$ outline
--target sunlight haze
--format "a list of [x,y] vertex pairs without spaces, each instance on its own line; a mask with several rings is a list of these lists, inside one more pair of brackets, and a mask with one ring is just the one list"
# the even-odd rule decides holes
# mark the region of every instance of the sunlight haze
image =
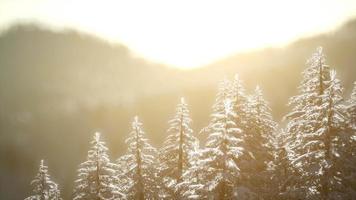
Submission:
[[[159,0],[103,1],[35,0],[29,1],[9,0],[0,0],[0,28],[3,30],[14,24],[21,22],[39,22],[56,29],[69,28],[93,34],[113,42],[121,43],[127,46],[137,55],[153,61],[181,68],[192,68],[204,65],[238,52],[271,46],[280,46],[299,38],[334,29],[355,16],[356,12],[356,1],[348,0],[318,0],[287,1],[283,0],[263,1],[199,1],[193,1],[183,0],[175,1]],[[317,8],[318,12],[314,12]]]
[[356,200],[356,0],[99,0],[0,0],[0,200],[186,200],[261,200]]

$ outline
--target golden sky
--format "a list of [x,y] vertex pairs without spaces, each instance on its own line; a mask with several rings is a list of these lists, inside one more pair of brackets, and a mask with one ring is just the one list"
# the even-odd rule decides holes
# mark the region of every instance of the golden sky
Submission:
[[190,68],[200,66],[238,52],[269,46],[279,46],[299,38],[334,29],[346,21],[356,16],[356,0],[297,0],[293,1],[283,0],[172,0],[103,0],[97,1],[85,0],[0,0],[0,29],[4,29],[18,21],[40,22],[57,29],[64,28],[73,28],[94,34],[106,39],[126,45],[138,55],[151,60],[182,68]]

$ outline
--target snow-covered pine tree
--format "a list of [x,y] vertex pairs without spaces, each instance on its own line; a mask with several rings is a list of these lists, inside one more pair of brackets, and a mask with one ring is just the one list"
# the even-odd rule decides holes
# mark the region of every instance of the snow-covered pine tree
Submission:
[[296,182],[288,187],[289,193],[295,197],[293,198],[314,198],[320,195],[320,185],[321,175],[318,170],[321,168],[322,158],[321,153],[324,150],[314,147],[321,143],[319,139],[315,140],[316,132],[319,128],[318,122],[320,115],[318,115],[320,109],[318,109],[322,102],[322,96],[330,81],[329,73],[330,73],[329,67],[326,64],[326,60],[321,48],[320,46],[317,50],[307,62],[307,67],[303,72],[303,78],[299,88],[299,94],[291,98],[289,104],[292,108],[292,112],[287,115],[288,123],[285,131],[288,136],[287,141],[287,150],[289,157],[295,169],[293,176],[299,176],[299,182]]
[[123,175],[128,181],[127,191],[124,192],[127,194],[128,199],[135,199],[139,200],[150,199],[158,199],[160,194],[159,193],[159,189],[157,181],[157,166],[156,157],[157,153],[156,149],[149,144],[144,132],[142,128],[142,123],[138,121],[138,117],[135,117],[132,123],[132,130],[129,136],[126,140],[126,142],[128,145],[128,149],[127,154],[122,157],[122,160],[126,161],[127,170],[126,168]]
[[300,94],[292,98],[290,103],[294,105],[293,112],[286,117],[290,120],[287,126],[287,133],[290,135],[288,147],[290,152],[292,163],[301,177],[298,185],[293,188],[298,198],[319,199],[330,199],[333,189],[332,183],[338,182],[333,175],[336,171],[332,169],[335,161],[333,153],[334,149],[333,142],[339,138],[336,130],[340,127],[343,120],[342,111],[339,105],[342,98],[340,94],[341,88],[339,81],[335,79],[334,74],[325,63],[325,57],[320,47],[309,61],[307,69],[303,73],[304,77],[300,89]]
[[180,195],[181,199],[207,199],[207,193],[205,190],[204,186],[205,182],[204,177],[204,166],[202,162],[199,161],[202,159],[202,151],[201,149],[197,149],[196,151],[192,153],[190,162],[191,164],[190,168],[189,168],[184,172],[182,177],[182,181],[177,184],[176,188]]
[[277,123],[273,121],[270,108],[267,101],[263,97],[262,90],[257,86],[253,94],[248,98],[247,115],[247,124],[244,131],[244,141],[243,141],[245,150],[244,157],[246,158],[242,158],[246,164],[243,168],[241,165],[241,171],[242,181],[251,191],[259,196],[259,198],[265,198],[270,195],[270,191],[268,189],[269,184],[271,181],[268,169],[269,164],[273,161],[274,155],[273,156],[274,144],[274,135],[276,131]]
[[[243,199],[249,199],[257,197],[256,191],[253,191],[254,188],[250,186],[252,182],[251,170],[255,160],[255,158],[251,150],[254,150],[248,147],[248,139],[251,138],[254,140],[253,135],[248,136],[248,133],[252,131],[250,121],[254,119],[249,117],[253,114],[250,112],[254,109],[250,107],[250,102],[251,98],[248,97],[245,92],[245,89],[241,80],[236,73],[233,80],[229,86],[228,84],[229,90],[228,98],[231,98],[232,102],[232,107],[235,114],[234,121],[237,128],[241,130],[243,134],[236,135],[238,138],[242,140],[241,147],[245,148],[242,154],[236,162],[240,163],[239,164],[240,172],[239,180],[238,178],[236,185],[236,193],[238,198]],[[252,183],[255,185],[258,183]]]
[[344,176],[343,184],[345,187],[343,188],[347,190],[348,196],[344,199],[351,199],[356,196],[356,164],[355,166],[356,160],[356,82],[354,82],[354,87],[352,91],[350,99],[349,99],[346,113],[348,114],[347,127],[345,131],[346,136],[343,141],[343,151],[339,153],[341,158],[340,163],[343,163],[343,178]]
[[325,91],[325,100],[323,106],[326,116],[323,123],[325,131],[325,157],[328,163],[328,168],[325,167],[323,181],[323,198],[328,199],[349,199],[351,193],[355,194],[356,188],[352,188],[352,185],[348,179],[350,175],[350,172],[356,172],[355,160],[352,154],[356,154],[355,144],[352,140],[352,131],[349,131],[347,116],[345,105],[343,104],[342,91],[343,89],[339,81],[336,77],[336,73],[333,69],[331,76],[330,86]]
[[232,101],[233,110],[236,114],[236,116],[234,120],[236,124],[239,128],[243,130],[247,128],[247,115],[248,107],[247,109],[248,104],[248,100],[247,96],[245,92],[245,89],[241,80],[238,75],[239,74],[236,74],[231,84],[230,89],[229,95]]
[[171,120],[169,122],[168,136],[164,142],[163,146],[160,150],[159,155],[159,161],[160,165],[159,170],[159,176],[162,180],[164,189],[166,193],[166,197],[170,199],[181,199],[179,191],[176,192],[176,185],[182,181],[182,176],[185,172],[185,171],[191,167],[191,163],[190,162],[192,153],[197,150],[199,144],[197,138],[194,137],[192,129],[190,127],[191,120],[189,115],[189,111],[185,100],[181,97],[181,102],[177,105],[175,117]]
[[108,149],[105,144],[101,139],[101,134],[96,132],[93,139],[91,142],[92,146],[88,152],[87,161],[83,162],[79,167],[78,172],[78,177],[75,182],[75,186],[73,196],[73,200],[90,199],[101,200],[118,199],[122,199],[126,197],[121,191],[120,185],[117,185],[116,168],[115,164],[111,163],[109,159],[108,153]]
[[220,200],[236,198],[236,182],[239,177],[239,168],[235,162],[243,152],[243,148],[240,146],[242,141],[238,136],[241,132],[241,130],[237,128],[234,120],[235,114],[232,108],[231,101],[227,98],[224,102],[224,111],[221,113],[219,109],[218,112],[213,114],[213,121],[210,126],[210,132],[204,149],[202,153],[202,158],[200,161],[203,168],[203,179],[205,183],[205,190],[209,199],[222,199]]
[[121,186],[120,187],[121,191],[126,195],[126,192],[129,190],[131,182],[130,178],[126,176],[127,172],[129,169],[128,163],[129,164],[128,160],[129,158],[127,156],[123,155],[124,156],[119,157],[116,162],[116,168],[117,180],[116,184]]
[[218,87],[218,91],[216,97],[215,102],[212,108],[214,115],[211,115],[211,120],[208,126],[202,129],[200,133],[208,134],[212,130],[210,130],[212,125],[216,123],[215,122],[219,121],[221,119],[216,118],[215,114],[222,114],[222,116],[225,112],[225,107],[224,103],[226,100],[227,99],[231,99],[231,82],[226,78],[223,79],[223,80],[219,82]]
[[354,86],[352,91],[351,96],[348,102],[349,104],[347,110],[347,111],[349,114],[349,124],[352,129],[356,130],[356,82],[354,82]]
[[355,103],[356,101],[356,82],[355,80],[354,84],[350,99],[351,99],[351,102]]
[[285,131],[282,130],[274,135],[274,160],[271,167],[271,183],[269,187],[270,191],[271,198],[265,198],[268,199],[274,199],[278,200],[293,199],[289,192],[289,186],[294,185],[292,181],[298,180],[296,179],[300,177],[292,176],[294,175],[293,171],[294,169],[289,159],[288,158],[288,154],[286,146],[286,142],[285,140],[286,136]]
[[33,187],[33,194],[25,199],[26,200],[59,200],[63,199],[60,196],[60,191],[57,184],[51,180],[49,175],[48,172],[48,167],[45,165],[43,160],[41,160],[38,173],[37,174],[35,178],[31,183]]

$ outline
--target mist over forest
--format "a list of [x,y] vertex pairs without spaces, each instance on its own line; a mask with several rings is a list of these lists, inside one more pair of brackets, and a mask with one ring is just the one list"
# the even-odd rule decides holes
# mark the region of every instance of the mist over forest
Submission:
[[119,44],[114,44],[95,37],[72,30],[52,31],[43,26],[35,24],[21,24],[12,27],[0,34],[0,187],[0,199],[22,199],[31,193],[30,182],[36,173],[41,159],[45,159],[49,166],[51,175],[61,187],[63,199],[70,199],[78,165],[85,160],[93,134],[97,131],[101,132],[110,150],[110,158],[115,160],[125,152],[127,148],[125,141],[130,131],[130,123],[137,114],[144,124],[144,129],[152,145],[159,148],[167,135],[168,121],[174,116],[175,108],[181,97],[185,98],[191,113],[193,129],[196,137],[204,141],[207,137],[197,133],[208,124],[219,82],[225,78],[231,79],[238,73],[248,93],[252,93],[256,85],[260,86],[266,99],[270,104],[274,119],[280,124],[279,128],[283,128],[286,122],[281,120],[290,110],[287,105],[289,98],[297,94],[297,88],[301,80],[306,61],[318,46],[322,46],[329,66],[335,69],[345,89],[344,97],[349,98],[356,76],[356,21],[354,20],[334,31],[296,41],[284,47],[268,48],[229,56],[217,62],[191,70],[182,70],[143,59],[132,53],[129,48]]

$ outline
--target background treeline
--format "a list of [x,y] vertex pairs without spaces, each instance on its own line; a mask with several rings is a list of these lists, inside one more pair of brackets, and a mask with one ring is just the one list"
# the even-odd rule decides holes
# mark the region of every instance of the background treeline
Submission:
[[[108,155],[108,150],[99,133],[95,133],[86,161],[79,165],[72,195],[73,199],[223,199],[356,199],[356,81],[351,96],[344,100],[343,89],[335,71],[327,63],[322,48],[318,48],[307,62],[297,94],[290,98],[289,104],[291,109],[284,119],[286,125],[279,129],[271,114],[271,110],[258,85],[251,94],[247,94],[241,80],[236,74],[232,80],[225,79],[220,82],[210,118],[209,124],[198,133],[194,133],[191,127],[191,120],[188,106],[183,97],[177,106],[175,116],[170,120],[165,140],[159,148],[155,148],[150,142],[138,117],[134,117],[131,127],[131,131],[125,140],[127,148],[126,153],[112,161]],[[59,186],[49,178],[47,168],[41,160],[39,171],[32,184],[34,193],[27,199],[60,199]],[[204,135],[204,140],[196,138],[197,134]]]

